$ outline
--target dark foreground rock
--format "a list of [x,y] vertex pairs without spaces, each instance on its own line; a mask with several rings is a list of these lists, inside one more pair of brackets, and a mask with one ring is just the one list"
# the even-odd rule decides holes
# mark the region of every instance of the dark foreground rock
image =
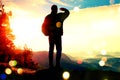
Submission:
[[62,77],[63,70],[61,69],[62,70],[50,69],[46,69],[44,70],[40,70],[36,72],[36,80],[63,80]]
[[120,73],[116,72],[108,71],[97,71],[99,70],[91,71],[83,71],[71,70],[73,71],[69,70],[62,70],[64,69],[60,70],[53,70],[47,69],[45,70],[41,70],[37,71],[35,77],[36,75],[36,80],[64,80],[62,77],[62,75],[64,71],[68,71],[70,74],[70,78],[67,80],[120,80]]
[[81,70],[83,71],[78,70],[62,69],[47,69],[39,70],[32,74],[25,73],[23,74],[18,74],[13,72],[12,74],[8,75],[7,76],[6,74],[6,79],[5,78],[5,76],[2,75],[5,74],[4,71],[1,70],[5,67],[1,67],[0,76],[0,80],[56,80],[64,80],[62,76],[63,76],[63,72],[68,71],[70,74],[70,76],[68,80],[120,80],[120,73],[118,72],[109,71],[93,70],[83,70],[85,71]]

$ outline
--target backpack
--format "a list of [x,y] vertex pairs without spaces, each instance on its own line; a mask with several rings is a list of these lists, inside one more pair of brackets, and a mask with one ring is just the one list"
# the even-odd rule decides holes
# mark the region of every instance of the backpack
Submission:
[[56,15],[48,14],[50,15],[46,16],[42,25],[42,33],[46,36],[48,36],[52,34],[55,34],[56,30]]
[[44,22],[42,25],[42,33],[46,36],[50,35],[49,34],[48,29],[48,25]]
[[42,25],[42,32],[45,36],[49,36],[50,34],[50,30],[51,32],[50,28],[52,28],[49,26],[53,26],[53,16],[50,14],[46,16]]

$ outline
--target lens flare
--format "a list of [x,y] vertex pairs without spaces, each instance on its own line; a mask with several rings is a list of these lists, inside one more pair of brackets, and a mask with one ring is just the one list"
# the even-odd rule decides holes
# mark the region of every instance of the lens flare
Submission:
[[103,55],[106,55],[107,53],[107,51],[105,50],[101,50],[101,54]]
[[102,61],[106,62],[107,61],[107,57],[102,57]]
[[56,25],[57,28],[60,28],[62,24],[60,23],[62,22],[57,22]]
[[68,80],[70,76],[70,73],[66,71],[64,72],[63,73],[63,78],[64,80]]
[[7,76],[6,74],[0,74],[0,80],[6,80]]
[[99,60],[99,65],[102,66],[106,65],[105,64],[105,62],[101,60],[100,62]]
[[12,74],[12,70],[10,68],[6,68],[5,71],[6,74],[8,75]]
[[15,60],[10,60],[9,63],[10,66],[12,67],[17,65],[17,61]]
[[18,74],[22,74],[23,73],[23,69],[22,68],[18,68],[17,71]]
[[104,80],[108,80],[106,77]]
[[83,62],[82,58],[81,60],[80,58],[77,62],[78,64],[82,64]]
[[76,12],[79,12],[80,8],[79,10],[79,7],[74,7],[74,9],[72,9]]

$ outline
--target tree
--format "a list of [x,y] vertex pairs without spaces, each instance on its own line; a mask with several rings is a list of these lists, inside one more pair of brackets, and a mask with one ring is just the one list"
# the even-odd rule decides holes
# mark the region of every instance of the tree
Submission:
[[33,68],[34,69],[38,67],[38,64],[33,61],[32,59],[33,53],[31,49],[26,46],[28,45],[25,44],[23,53],[21,54],[23,54],[24,66],[24,67],[29,68]]
[[8,62],[9,61],[11,56],[14,51],[15,46],[14,45],[13,41],[15,38],[15,37],[12,33],[12,29],[10,28],[9,15],[5,12],[3,7],[4,7],[0,1],[1,5],[0,8],[1,6],[0,15],[0,61],[3,61]]
[[12,55],[12,59],[17,61],[18,63],[16,67],[20,67],[32,69],[37,69],[38,68],[38,64],[34,62],[32,58],[33,54],[32,50],[31,49],[26,46],[28,45],[25,45],[24,48],[24,50],[19,49],[15,49],[15,53],[13,57]]
[[15,45],[14,45],[13,41],[15,38],[15,37],[12,33],[12,29],[10,27],[9,16],[13,14],[12,13],[11,11],[8,13],[5,12],[3,7],[4,7],[1,2],[0,0],[0,8],[1,6],[0,10],[1,8],[0,13],[0,62],[9,62],[11,60],[15,60],[19,63],[18,64],[17,66],[21,67],[32,68],[36,68],[37,66],[37,64],[33,62],[32,57],[32,50],[27,47],[27,45],[24,46],[24,50],[16,49]]

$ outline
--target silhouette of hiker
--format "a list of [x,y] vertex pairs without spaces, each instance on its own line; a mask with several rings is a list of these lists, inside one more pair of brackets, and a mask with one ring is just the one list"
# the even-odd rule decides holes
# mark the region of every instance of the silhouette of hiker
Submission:
[[54,51],[53,53],[54,49],[54,45],[56,45],[57,54],[56,55],[56,68],[60,68],[60,62],[62,50],[62,40],[61,36],[63,35],[63,24],[64,20],[68,17],[69,13],[69,11],[65,8],[60,8],[61,12],[62,11],[64,12],[57,13],[58,10],[57,5],[52,5],[51,9],[51,13],[46,16],[44,21],[42,25],[42,32],[43,32],[45,36],[49,36],[49,68],[53,68],[53,57],[54,57],[53,55]]

